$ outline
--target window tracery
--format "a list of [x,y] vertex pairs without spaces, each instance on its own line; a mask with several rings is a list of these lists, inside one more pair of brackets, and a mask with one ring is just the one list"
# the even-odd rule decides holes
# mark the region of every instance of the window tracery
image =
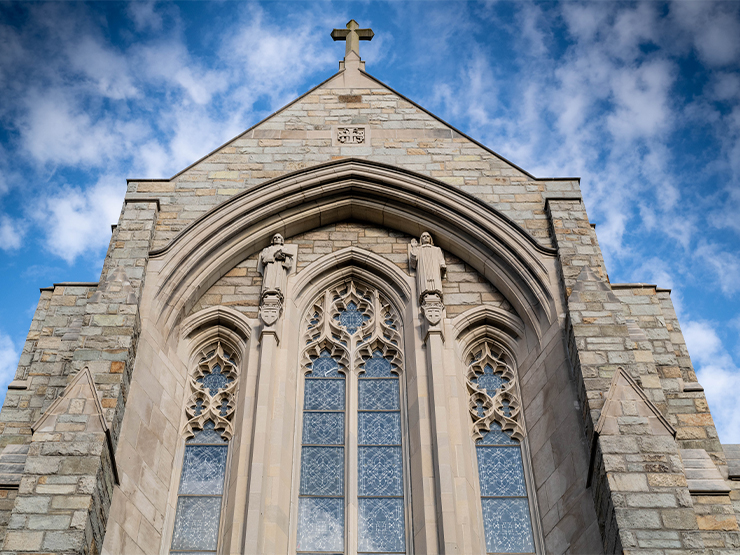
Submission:
[[476,446],[486,549],[488,554],[507,553],[535,553],[533,533],[521,446],[524,436],[516,375],[512,361],[508,354],[491,342],[484,341],[473,349],[468,358],[467,383],[470,395],[469,409],[473,422],[473,436]]
[[233,434],[232,419],[235,407],[234,394],[238,380],[237,367],[232,356],[218,342],[213,348],[203,351],[195,370],[190,378],[191,394],[186,404],[185,410],[188,420],[183,431],[186,438],[175,516],[175,522],[170,555],[183,555],[187,553],[217,553],[229,444]]
[[[401,395],[400,373],[403,367],[399,317],[392,305],[375,289],[352,280],[324,292],[308,311],[304,323],[305,340],[301,364],[305,375],[297,539],[297,552],[345,553],[348,526],[356,532],[357,544],[351,549],[360,553],[406,553],[406,510],[404,502],[404,460],[402,438]],[[350,504],[357,505],[357,522],[348,522],[346,509]],[[357,453],[357,468],[348,468],[349,451]],[[349,423],[356,423],[357,430],[349,430]],[[354,491],[349,491],[348,483],[356,484]]]

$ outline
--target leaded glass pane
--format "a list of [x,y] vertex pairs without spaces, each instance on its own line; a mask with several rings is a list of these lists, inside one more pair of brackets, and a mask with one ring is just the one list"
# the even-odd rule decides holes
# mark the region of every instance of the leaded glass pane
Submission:
[[319,552],[336,551],[343,552],[344,534],[344,498],[307,498],[299,498],[297,541],[297,550],[302,551],[315,551]]
[[358,496],[403,496],[402,456],[400,447],[359,447],[358,452],[359,456],[358,465],[359,469],[358,484]]
[[172,550],[213,550],[217,549],[219,523],[220,519],[221,497],[179,497],[177,502],[176,519],[172,543]]
[[485,364],[483,374],[480,374],[471,380],[479,386],[479,388],[484,389],[488,395],[493,396],[497,390],[501,388],[505,384],[509,382],[509,378],[504,378],[501,374],[495,373],[493,368],[489,365]]
[[345,379],[305,379],[305,395],[304,410],[343,410],[345,405]]
[[306,412],[304,415],[303,430],[303,444],[330,445],[342,445],[344,442],[344,413],[338,412],[325,413],[325,412]]
[[359,382],[359,410],[399,410],[399,386],[398,379],[361,379]]
[[221,366],[217,364],[211,369],[210,373],[206,374],[202,377],[197,379],[197,382],[201,383],[204,387],[209,390],[209,394],[213,396],[219,391],[227,386],[227,384],[234,380],[221,373]]
[[392,366],[390,361],[382,357],[382,353],[379,351],[375,351],[372,358],[365,360],[364,367],[365,372],[361,376],[362,378],[375,377],[392,377],[391,371]]
[[527,496],[520,447],[477,447],[481,492],[482,496]]
[[352,336],[357,330],[369,317],[359,310],[355,302],[350,302],[345,309],[339,313],[339,320],[341,324],[347,331]]
[[404,505],[402,498],[359,498],[358,503],[358,534],[359,540],[358,551],[379,553],[388,552],[405,552],[405,528]]
[[510,499],[483,498],[482,503],[485,528],[486,548],[489,553],[535,553],[533,539],[528,502],[526,498]]
[[397,445],[401,444],[401,435],[400,412],[359,412],[358,417],[358,443],[366,445]]
[[503,432],[499,424],[495,422],[491,422],[490,427],[490,431],[483,434],[481,439],[477,443],[477,445],[519,445],[518,441],[510,437],[507,433]]
[[208,495],[221,495],[223,491],[224,477],[228,447],[224,445],[186,445],[179,494]]
[[305,495],[343,495],[344,477],[344,447],[302,447],[300,494]]
[[194,432],[194,437],[188,440],[187,443],[212,444],[225,444],[226,440],[222,437],[220,433],[214,429],[214,423],[210,420],[205,422],[203,429]]
[[322,351],[318,358],[313,359],[311,366],[312,372],[307,376],[312,377],[344,377],[344,375],[339,372],[339,367],[338,362],[331,357],[329,351]]

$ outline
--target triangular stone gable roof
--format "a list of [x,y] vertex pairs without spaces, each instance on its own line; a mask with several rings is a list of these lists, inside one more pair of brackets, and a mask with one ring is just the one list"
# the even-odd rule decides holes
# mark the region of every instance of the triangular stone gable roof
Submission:
[[639,385],[621,366],[615,373],[598,421],[594,431],[600,435],[630,435],[634,433],[647,433],[658,436],[667,435],[675,437],[676,431],[645,393]]
[[[169,179],[129,179],[127,199],[156,196],[162,203],[153,248],[160,248],[202,214],[246,190],[250,190],[273,179],[330,162],[349,158],[362,159],[404,169],[440,181],[469,193],[503,213],[537,240],[549,246],[551,239],[545,211],[545,198],[581,198],[578,178],[548,178],[538,179],[456,129],[360,69],[359,65],[348,66],[291,103]],[[347,127],[365,135],[363,140],[348,144],[340,138]]]

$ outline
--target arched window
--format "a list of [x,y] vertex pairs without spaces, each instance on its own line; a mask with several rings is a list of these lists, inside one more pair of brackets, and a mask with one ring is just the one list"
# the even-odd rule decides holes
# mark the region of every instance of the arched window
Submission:
[[375,289],[350,281],[326,292],[312,305],[304,325],[306,342],[303,351],[302,366],[305,373],[304,384],[297,536],[297,553],[406,553],[408,509],[404,501],[406,489],[401,372],[403,365],[399,317],[392,305]]
[[486,549],[487,554],[516,553],[536,553],[521,443],[524,438],[520,415],[520,405],[513,363],[504,351],[491,342],[485,341],[472,350],[468,362],[467,382],[470,393],[470,411],[473,421],[473,432],[476,448]]
[[175,521],[170,554],[175,555],[217,553],[219,541],[219,533],[224,496],[229,443],[232,436],[232,418],[235,406],[234,397],[238,377],[237,368],[233,361],[233,355],[224,350],[220,343],[203,352],[196,369],[190,379],[191,394],[185,409],[188,419],[184,432],[186,439],[176,507]]

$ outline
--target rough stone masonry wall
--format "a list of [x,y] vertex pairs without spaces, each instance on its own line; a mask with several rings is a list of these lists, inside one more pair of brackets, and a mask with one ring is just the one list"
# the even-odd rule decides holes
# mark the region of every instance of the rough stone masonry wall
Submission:
[[666,399],[652,353],[635,342],[624,313],[623,303],[616,297],[608,284],[601,254],[581,200],[563,201],[549,200],[548,207],[558,252],[568,311],[566,326],[569,354],[583,409],[583,415],[592,450],[591,483],[606,553],[642,553],[661,554],[702,549],[704,545],[676,442],[667,429],[662,436],[647,426],[636,413],[618,418],[618,433],[597,435],[595,429],[615,373],[621,368],[634,379],[649,401],[658,407],[667,407]]
[[[696,383],[696,378],[670,296],[669,291],[657,289],[653,286],[637,284],[613,285],[614,292],[622,302],[625,316],[633,320],[645,334],[638,347],[654,360],[666,398],[666,403],[661,409],[676,430],[676,439],[680,449],[705,449],[718,467],[726,466],[727,462],[714,425],[704,392],[700,390],[684,391],[685,385]],[[728,495],[692,495],[693,506],[697,519],[697,523],[705,547],[715,549],[740,549],[740,534],[738,530],[738,522],[732,502],[732,496],[737,497],[737,492],[733,491]]]
[[[546,197],[580,196],[578,180],[536,180],[443,124],[419,108],[368,78],[364,78],[369,88],[358,89],[332,88],[331,82],[305,96],[196,164],[171,180],[129,182],[128,193],[157,197],[162,205],[157,226],[154,248],[162,248],[183,228],[205,212],[240,192],[290,172],[340,158],[357,157],[397,166],[438,179],[474,195],[504,213],[534,237],[549,245],[550,240],[544,202]],[[332,145],[332,127],[338,124],[364,125],[368,127],[368,145]]]
[[[286,244],[298,244],[298,256],[296,267],[298,272],[314,261],[325,255],[350,246],[357,246],[378,254],[398,266],[403,271],[409,274],[408,261],[408,245],[413,238],[402,233],[357,222],[346,222],[326,226],[286,239]],[[446,252],[447,276],[442,283],[447,315],[452,317],[474,306],[489,304],[516,314],[508,301],[486,280],[472,268],[456,257]],[[262,278],[257,271],[258,254],[254,254],[230,271],[213,285],[194,306],[191,313],[216,305],[229,306],[253,318],[257,317]]]
[[[70,373],[73,355],[78,340],[87,301],[96,286],[91,284],[58,284],[42,291],[20,359],[12,389],[8,390],[0,416],[0,451],[10,444],[22,444],[31,442],[31,426],[65,388]],[[4,538],[17,493],[14,489],[0,490],[0,547]]]
[[[122,420],[139,330],[138,301],[156,219],[157,205],[154,201],[126,202],[107,255],[100,284],[84,304],[81,327],[74,326],[60,337],[40,334],[35,353],[44,348],[39,364],[46,364],[46,375],[35,377],[33,361],[29,374],[32,386],[37,381],[52,398],[57,393],[47,390],[50,383],[59,390],[67,384],[70,375],[87,367],[92,374],[114,449]],[[67,413],[59,414],[54,433],[33,434],[18,495],[15,501],[2,547],[5,552],[62,552],[96,554],[102,545],[112,492],[114,473],[105,433],[89,433],[89,416],[78,413],[72,402]],[[28,399],[38,416],[45,402],[39,394]],[[19,409],[2,412],[4,419],[18,419]],[[27,410],[26,426],[14,426],[26,430],[33,422],[33,410]],[[91,290],[77,291],[76,299],[87,297]],[[47,297],[53,307],[55,291]],[[63,301],[75,306],[79,301]]]

